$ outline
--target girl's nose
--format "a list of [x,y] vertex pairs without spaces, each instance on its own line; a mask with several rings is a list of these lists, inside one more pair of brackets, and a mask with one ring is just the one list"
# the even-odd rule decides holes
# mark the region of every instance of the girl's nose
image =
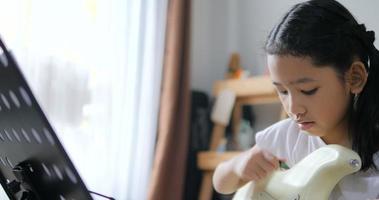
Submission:
[[304,115],[306,113],[306,109],[304,105],[302,103],[298,98],[290,97],[289,100],[288,104],[288,109],[290,116],[296,120],[300,120]]

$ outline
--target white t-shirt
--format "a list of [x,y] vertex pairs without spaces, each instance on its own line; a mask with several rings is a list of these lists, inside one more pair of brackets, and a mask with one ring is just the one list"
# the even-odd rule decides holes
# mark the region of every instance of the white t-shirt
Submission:
[[[287,159],[287,164],[291,167],[315,150],[326,145],[320,137],[314,136],[304,133],[292,119],[285,119],[261,131],[256,134],[256,144],[260,147],[269,151],[279,157]],[[365,172],[358,172],[344,177],[337,185],[334,189],[329,199],[332,200],[356,200],[379,199],[379,171],[375,171],[374,169],[370,169]],[[374,162],[379,168],[379,152],[374,155]]]

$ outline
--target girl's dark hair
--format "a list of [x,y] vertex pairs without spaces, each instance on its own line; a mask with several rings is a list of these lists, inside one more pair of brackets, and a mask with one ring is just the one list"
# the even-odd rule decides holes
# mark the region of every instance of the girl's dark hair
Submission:
[[332,66],[339,75],[343,78],[345,73],[350,67],[354,60],[358,58],[363,62],[368,72],[368,79],[363,91],[359,94],[359,98],[353,102],[349,112],[349,133],[352,143],[352,148],[358,153],[362,160],[362,166],[361,170],[366,170],[372,167],[378,169],[379,166],[375,166],[373,158],[374,154],[379,150],[379,54],[373,43],[375,39],[375,35],[373,31],[366,31],[364,24],[359,24],[349,11],[342,5],[334,0],[312,0],[295,5],[272,30],[268,37],[265,48],[267,53],[273,55],[288,55],[304,57],[310,57],[315,65],[320,67],[327,65]]

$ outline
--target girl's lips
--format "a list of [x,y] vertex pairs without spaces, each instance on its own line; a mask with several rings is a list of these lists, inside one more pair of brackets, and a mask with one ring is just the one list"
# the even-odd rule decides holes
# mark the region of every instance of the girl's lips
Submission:
[[299,125],[300,129],[305,130],[307,130],[311,128],[312,126],[313,128],[314,122],[302,122],[297,124]]

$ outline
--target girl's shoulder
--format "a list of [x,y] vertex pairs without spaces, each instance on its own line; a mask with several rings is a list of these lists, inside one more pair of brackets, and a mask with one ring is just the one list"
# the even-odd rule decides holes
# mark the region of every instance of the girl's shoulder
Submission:
[[278,143],[289,142],[293,140],[296,140],[299,136],[300,130],[297,124],[291,118],[287,118],[276,123],[257,133],[256,136],[256,143],[258,144],[264,142],[267,140],[274,143]]

